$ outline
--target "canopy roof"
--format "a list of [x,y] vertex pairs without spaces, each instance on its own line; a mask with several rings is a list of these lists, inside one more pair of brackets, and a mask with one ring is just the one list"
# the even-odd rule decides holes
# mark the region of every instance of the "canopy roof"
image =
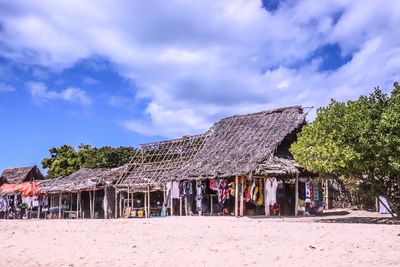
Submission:
[[40,183],[40,188],[38,192],[41,193],[55,194],[56,193],[68,193],[91,190],[94,190],[103,186],[109,183],[116,181],[121,174],[125,166],[110,169],[104,168],[90,169],[84,168],[77,171],[67,176],[51,179],[46,180]]
[[43,180],[44,178],[39,169],[35,166],[28,166],[26,167],[21,167],[11,168],[5,169],[1,175],[0,180],[6,183],[10,183],[17,184],[24,182],[36,180]]
[[207,177],[228,177],[238,175],[245,175],[257,170],[261,171],[263,169],[268,173],[276,172],[281,173],[285,173],[296,172],[294,162],[274,155],[281,143],[294,132],[299,130],[305,123],[305,119],[306,115],[301,106],[293,106],[244,115],[238,115],[222,119],[211,129],[212,133],[203,147],[191,160],[180,169],[180,178],[184,179],[192,177],[196,178]]
[[117,184],[125,186],[129,186],[138,190],[142,189],[146,189],[148,185],[152,185],[152,189],[156,189],[161,187],[162,182],[171,178],[177,178],[174,174],[184,163],[190,161],[197,152],[201,150],[209,135],[209,131],[208,133],[192,136],[185,136],[181,138],[145,144],[142,144],[130,162],[126,167],[122,175]]

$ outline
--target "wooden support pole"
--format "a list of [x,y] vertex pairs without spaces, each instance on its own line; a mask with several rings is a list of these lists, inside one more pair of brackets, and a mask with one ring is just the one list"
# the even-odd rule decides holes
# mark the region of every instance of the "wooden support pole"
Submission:
[[95,216],[95,200],[96,190],[94,190],[93,193],[93,209],[92,214],[93,212],[93,217],[92,217],[94,220]]
[[265,214],[266,216],[270,216],[270,212],[268,198],[268,192],[266,188],[266,184],[268,181],[268,176],[267,178],[263,178],[262,181],[264,190],[263,194],[264,192],[264,200]]
[[325,182],[326,183],[325,188],[325,192],[326,194],[325,199],[326,197],[326,209],[328,210],[330,208],[329,193],[329,181],[327,178]]
[[127,206],[129,209],[130,205],[130,188],[128,185],[128,198],[127,200],[128,202]]
[[89,192],[89,196],[90,206],[89,216],[92,220],[92,194],[90,190]]
[[213,196],[215,195],[210,195],[210,215],[213,215]]
[[187,196],[184,196],[184,200],[185,212],[185,216],[189,215],[188,214],[188,201]]
[[241,177],[241,187],[240,204],[240,216],[243,217],[244,215],[244,181],[245,177]]
[[77,191],[76,196],[76,219],[80,218],[79,217],[79,194]]
[[104,195],[103,202],[104,206],[103,207],[104,215],[104,219],[108,219],[109,218],[108,215],[108,205],[107,190],[107,186],[105,186],[104,189]]
[[151,201],[150,197],[151,197],[150,189],[150,185],[147,186],[148,200],[148,217],[151,217]]
[[166,195],[166,186],[164,182],[163,187],[163,204],[167,205],[166,204],[166,200],[167,202]]
[[61,219],[61,212],[62,198],[62,192],[59,196],[59,219]]
[[170,199],[171,197],[170,203],[171,207],[170,208],[170,215],[173,216],[174,212],[173,203],[172,188],[172,187],[171,185]]
[[114,207],[115,205],[114,209],[115,207],[114,214],[114,218],[117,219],[118,217],[118,202],[117,200],[118,196],[118,192],[116,187],[114,188],[115,190],[115,200]]
[[144,192],[144,206],[145,218],[148,218],[148,214],[147,203],[147,192]]
[[236,218],[237,216],[238,218],[238,210],[239,194],[238,196],[239,190],[238,191],[239,183],[239,179],[237,175],[235,178],[235,213],[234,213]]
[[295,177],[295,194],[294,199],[295,197],[294,201],[295,199],[294,207],[295,205],[294,210],[294,215],[297,216],[298,216],[299,210],[299,174],[297,173]]
[[183,210],[182,201],[183,203],[182,198],[181,196],[179,200],[180,200],[180,216],[182,216]]
[[82,209],[82,195],[80,190],[79,192],[79,208],[80,218],[83,218],[82,214],[83,216]]

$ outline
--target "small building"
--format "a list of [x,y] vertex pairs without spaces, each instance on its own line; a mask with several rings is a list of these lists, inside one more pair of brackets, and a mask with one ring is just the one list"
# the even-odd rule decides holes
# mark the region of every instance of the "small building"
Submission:
[[34,166],[21,167],[11,168],[5,169],[2,173],[0,177],[0,184],[4,183],[15,184],[20,184],[24,182],[28,182],[38,180],[44,180],[44,177],[36,165]]

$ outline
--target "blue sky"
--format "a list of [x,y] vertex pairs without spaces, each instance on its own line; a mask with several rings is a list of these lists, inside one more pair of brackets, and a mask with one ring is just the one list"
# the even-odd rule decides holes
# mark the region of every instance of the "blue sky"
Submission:
[[353,99],[379,85],[389,92],[393,82],[399,80],[400,68],[400,6],[397,1],[326,0],[282,1],[221,0],[185,1],[181,0],[159,1],[49,1],[0,1],[0,118],[1,122],[0,141],[0,170],[7,167],[37,164],[47,155],[50,147],[68,144],[76,146],[82,142],[97,146],[110,145],[114,146],[125,145],[136,146],[141,143],[202,132],[223,116],[258,111],[280,106],[297,105],[320,107],[327,104],[332,97],[341,100]]

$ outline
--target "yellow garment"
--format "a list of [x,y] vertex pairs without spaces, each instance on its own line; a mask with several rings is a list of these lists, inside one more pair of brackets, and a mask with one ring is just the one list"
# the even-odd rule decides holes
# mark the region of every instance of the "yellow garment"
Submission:
[[264,203],[264,189],[262,179],[259,183],[258,190],[258,194],[259,192],[258,198],[256,204],[259,205],[263,205]]

